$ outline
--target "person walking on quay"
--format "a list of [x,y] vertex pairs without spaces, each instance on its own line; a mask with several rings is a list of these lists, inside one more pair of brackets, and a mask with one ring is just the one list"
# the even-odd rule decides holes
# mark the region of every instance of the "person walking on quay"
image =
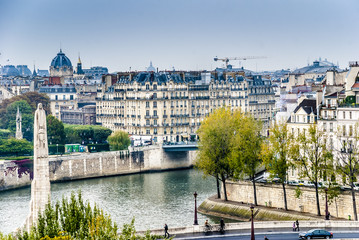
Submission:
[[270,240],[265,236],[264,236],[264,240]]
[[300,221],[296,220],[296,230],[298,230],[298,233],[300,231],[299,226],[299,222]]
[[221,218],[220,223],[220,232],[223,233],[224,232],[225,224],[223,218]]
[[168,227],[166,223],[164,226],[164,233],[165,231],[164,236],[165,238],[169,238],[170,236],[168,231]]
[[293,231],[296,231],[296,222],[293,222]]

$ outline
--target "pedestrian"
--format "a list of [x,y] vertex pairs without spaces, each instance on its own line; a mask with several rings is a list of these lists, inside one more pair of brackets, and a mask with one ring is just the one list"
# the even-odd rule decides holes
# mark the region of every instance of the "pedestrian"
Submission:
[[221,218],[220,223],[220,232],[224,232],[225,224],[223,218]]
[[299,232],[300,231],[299,226],[299,222],[300,221],[296,220],[296,228],[298,231]]
[[296,222],[293,222],[293,231],[296,231]]
[[164,236],[165,238],[169,238],[170,236],[168,232],[168,227],[166,223],[164,226],[164,229],[165,233]]
[[270,240],[265,236],[264,236],[264,240]]

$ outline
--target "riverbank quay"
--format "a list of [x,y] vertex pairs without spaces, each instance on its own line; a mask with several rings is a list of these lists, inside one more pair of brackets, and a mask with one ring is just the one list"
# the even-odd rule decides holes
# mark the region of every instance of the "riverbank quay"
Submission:
[[[196,151],[168,152],[164,151],[160,145],[153,145],[151,146],[131,148],[127,151],[116,151],[93,153],[76,153],[60,156],[61,155],[49,156],[49,176],[51,182],[57,182],[77,180],[112,176],[134,174],[138,173],[162,171],[192,168],[196,155]],[[13,161],[8,160],[0,162],[0,191],[25,187],[31,185],[33,167],[31,160],[23,161]]]
[[[214,230],[215,231],[207,232],[206,233],[204,225],[195,225],[186,227],[178,228],[171,228],[169,225],[169,230],[170,236],[174,236],[175,239],[203,238],[204,236],[212,238],[212,237],[235,236],[239,234],[246,235],[250,234],[251,228],[251,222],[239,222],[237,223],[226,223],[225,228],[225,232],[226,233],[222,234],[215,230],[220,226],[217,224],[212,225]],[[314,228],[324,229],[335,232],[342,232],[344,231],[354,233],[359,235],[359,222],[353,221],[335,221],[331,220],[327,221],[323,220],[316,221],[299,221],[300,225],[300,232],[304,232]],[[282,233],[293,233],[292,228],[293,221],[255,221],[254,223],[255,233],[268,235]],[[154,230],[150,230],[151,234],[161,235],[165,234],[163,229],[156,229]],[[144,235],[146,231],[142,231],[137,233],[143,235]],[[299,234],[297,232],[293,234]]]
[[[222,199],[217,199],[216,195],[206,199],[198,208],[198,211],[203,214],[241,221],[250,221],[252,212],[250,208],[250,204],[243,203],[231,201],[225,201]],[[286,211],[282,209],[270,207],[260,206],[255,206],[254,211],[254,219],[257,221],[289,221],[302,220],[309,221],[313,220],[315,221],[324,219],[324,216],[318,216],[314,214],[294,211]],[[336,218],[332,217],[332,220],[339,220]]]
[[[286,194],[288,211],[289,210],[302,213],[317,213],[316,196],[316,192],[314,187],[306,186],[300,186],[286,185]],[[271,183],[256,183],[256,196],[258,205],[263,206],[267,206],[276,209],[284,209],[284,201],[283,188],[281,184]],[[340,194],[332,200],[328,202],[328,210],[331,216],[344,219],[353,219],[353,204],[352,195],[350,190],[340,190]],[[249,181],[226,181],[227,196],[230,201],[241,203],[254,203],[253,183]],[[319,189],[319,202],[321,215],[324,215],[326,206],[325,199],[325,193],[324,189]],[[359,192],[355,191],[356,198],[359,198]],[[359,203],[357,200],[356,204],[356,208],[359,209]],[[300,193],[298,196],[297,191],[299,187]]]

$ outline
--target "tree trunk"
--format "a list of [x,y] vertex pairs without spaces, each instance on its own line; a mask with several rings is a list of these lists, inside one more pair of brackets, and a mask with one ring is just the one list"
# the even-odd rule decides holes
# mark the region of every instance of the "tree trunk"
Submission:
[[253,184],[254,196],[254,202],[255,206],[258,206],[257,201],[256,191],[256,187],[254,177],[252,179]]
[[319,195],[318,186],[316,182],[315,185],[316,196],[317,210],[317,215],[320,216],[321,216],[320,207],[319,199]]
[[285,184],[283,181],[282,186],[283,190],[284,202],[284,208],[287,212],[288,210],[287,202],[286,191]]
[[218,173],[216,177],[217,187],[217,198],[219,198],[220,200],[221,196],[220,189],[220,185],[218,175]]
[[351,188],[352,197],[353,207],[353,212],[355,221],[358,221],[358,219],[356,205],[355,190],[354,192],[353,184],[350,185],[352,185]]
[[225,201],[228,201],[226,189],[226,180],[222,174],[222,180],[224,193],[224,197]]

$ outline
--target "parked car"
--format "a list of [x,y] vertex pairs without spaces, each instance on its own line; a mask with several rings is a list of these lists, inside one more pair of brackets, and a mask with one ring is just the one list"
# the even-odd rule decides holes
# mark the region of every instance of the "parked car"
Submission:
[[318,238],[329,239],[333,238],[333,233],[329,232],[325,230],[319,229],[312,229],[307,232],[303,232],[299,234],[299,239],[311,239]]
[[298,181],[294,180],[291,180],[286,183],[289,185],[298,186],[299,185]]

